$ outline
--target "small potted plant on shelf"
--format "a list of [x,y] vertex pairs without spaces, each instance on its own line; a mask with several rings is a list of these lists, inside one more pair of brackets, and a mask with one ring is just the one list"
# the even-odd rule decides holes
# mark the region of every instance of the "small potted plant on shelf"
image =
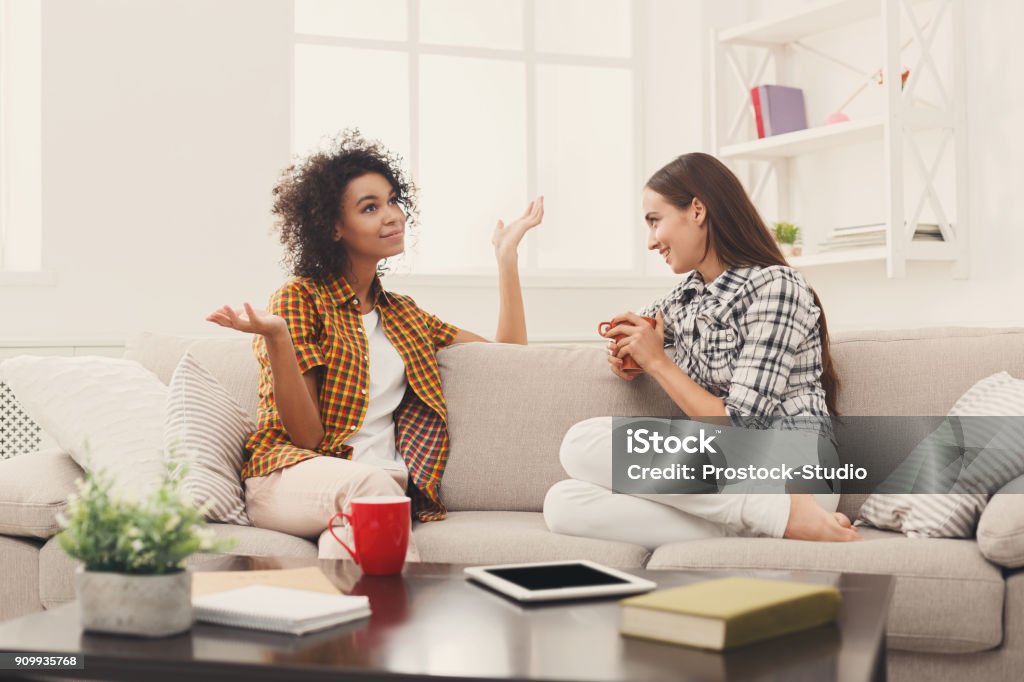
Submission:
[[57,540],[66,553],[84,563],[76,572],[76,588],[81,608],[81,621],[84,630],[150,637],[166,636],[189,630],[193,621],[191,602],[191,574],[185,569],[184,561],[197,551],[220,551],[228,548],[231,543],[214,541],[211,529],[206,528],[204,515],[180,489],[186,468],[169,460],[160,484],[150,495],[138,499],[122,496],[114,487],[113,479],[104,471],[89,471],[78,482],[78,491],[69,497],[67,508],[59,520],[64,529]]
[[801,255],[802,251],[801,246],[797,243],[800,235],[800,228],[793,223],[785,222],[774,222],[773,235],[780,248],[784,257],[788,258]]

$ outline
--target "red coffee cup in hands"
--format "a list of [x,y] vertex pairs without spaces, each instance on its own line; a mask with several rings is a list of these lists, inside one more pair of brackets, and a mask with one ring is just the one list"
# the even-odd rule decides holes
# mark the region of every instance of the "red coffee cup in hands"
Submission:
[[[628,373],[639,373],[643,371],[633,358],[627,354],[623,359],[622,371]],[[604,336],[606,332],[617,324],[605,321],[600,323],[597,328],[599,335]],[[655,318],[644,316],[639,316],[653,328],[656,328],[657,322]],[[617,335],[611,338],[617,342],[623,335]]]
[[[411,500],[404,496],[373,496],[356,498],[351,502],[351,513],[338,512],[331,517],[328,523],[329,532],[349,553],[366,575],[395,575],[402,571],[408,545],[411,522],[410,508]],[[335,534],[334,520],[342,516],[352,528],[354,549],[350,547]]]

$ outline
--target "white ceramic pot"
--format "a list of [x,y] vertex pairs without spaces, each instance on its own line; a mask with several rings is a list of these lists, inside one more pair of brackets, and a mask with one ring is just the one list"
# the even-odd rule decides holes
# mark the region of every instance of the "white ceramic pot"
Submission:
[[792,258],[795,256],[799,256],[803,250],[795,244],[779,244],[777,248],[782,251],[782,255],[788,258]]
[[76,587],[81,609],[82,628],[88,631],[124,634],[145,637],[162,637],[180,633],[190,629],[193,619],[191,600],[191,574],[187,571],[163,575],[134,575],[115,573],[86,571],[80,567],[76,574]]

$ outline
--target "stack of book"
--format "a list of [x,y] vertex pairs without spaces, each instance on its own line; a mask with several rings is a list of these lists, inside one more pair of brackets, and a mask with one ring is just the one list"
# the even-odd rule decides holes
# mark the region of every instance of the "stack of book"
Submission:
[[[845,226],[834,228],[828,239],[820,243],[820,251],[826,251],[875,246],[884,246],[886,242],[887,223],[873,223],[868,224]],[[917,241],[944,241],[938,224],[918,223],[913,239]]]

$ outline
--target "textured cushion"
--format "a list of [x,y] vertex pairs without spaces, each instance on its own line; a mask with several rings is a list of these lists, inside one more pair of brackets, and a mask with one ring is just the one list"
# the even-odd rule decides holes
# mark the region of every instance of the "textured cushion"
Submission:
[[38,611],[43,608],[39,595],[39,563],[40,545],[39,541],[0,536],[0,608],[0,622]]
[[624,543],[560,535],[548,531],[541,513],[529,512],[452,512],[445,521],[417,524],[414,532],[421,559],[426,562],[482,564],[578,559],[590,559],[610,566],[624,568],[641,568],[649,553],[641,546]]
[[188,351],[182,359],[170,382],[167,404],[165,436],[167,451],[189,463],[189,469],[183,487],[197,504],[205,505],[207,518],[219,522],[250,525],[244,506],[244,496],[240,476],[244,456],[243,447],[248,436],[257,426],[210,373]]
[[0,534],[49,538],[60,530],[56,517],[65,508],[68,495],[76,489],[75,481],[82,476],[82,469],[60,448],[26,454],[9,460],[0,461]]
[[1024,376],[1024,329],[1001,329],[947,327],[942,328],[903,330],[871,330],[860,332],[836,332],[831,340],[831,350],[837,371],[842,381],[838,407],[842,415],[892,416],[946,415],[959,397],[982,378],[1004,370],[1015,376]]
[[[847,331],[833,333],[830,347],[836,369],[842,383],[838,403],[840,414],[848,416],[901,416],[946,415],[959,396],[979,380],[996,372],[1007,371],[1016,376],[1024,376],[1024,329],[944,327],[923,329]],[[867,467],[869,471],[888,471],[885,460],[880,461],[880,449],[864,442],[863,447],[851,448],[843,452],[843,460]],[[860,493],[843,493],[838,510],[854,519],[867,495]],[[897,428],[896,433],[880,434],[880,441],[909,438],[907,447],[899,452],[907,452],[929,432],[911,434]]]
[[103,357],[18,356],[0,364],[0,371],[32,418],[83,468],[107,470],[123,493],[128,495],[144,493],[158,482],[163,472],[163,423],[167,389],[153,373],[133,361]]
[[[317,558],[317,548],[312,542],[274,531],[252,527],[213,523],[208,525],[217,539],[230,538],[237,540],[237,544],[226,553],[231,555]],[[44,545],[39,555],[39,591],[40,599],[45,608],[51,608],[75,600],[74,573],[79,562],[70,558],[53,538]],[[209,555],[198,554],[190,557],[186,562],[188,566],[197,566],[209,560]]]
[[977,528],[977,540],[981,553],[991,561],[1008,568],[1016,568],[1024,566],[1024,475],[1008,483],[992,497],[982,514]]
[[196,342],[196,338],[173,336],[144,332],[128,340],[125,347],[124,359],[135,361],[155,374],[164,384],[168,384],[180,360],[191,345]]
[[258,364],[252,351],[252,336],[238,333],[222,338],[194,338],[142,333],[130,340],[126,346],[124,357],[138,362],[158,376],[165,384],[169,382],[182,357],[187,351],[212,374],[226,391],[236,400],[246,414],[255,420],[258,401]]
[[944,655],[890,650],[886,653],[888,680],[894,682],[1019,682],[1024,664],[1024,571],[1007,574],[1004,616],[1004,635],[1002,646],[996,649],[972,654]]
[[899,649],[948,653],[983,651],[999,645],[1002,639],[1002,624],[1004,585],[1002,573],[982,557],[975,541],[959,539],[909,538],[894,532],[866,528],[861,530],[864,541],[844,543],[813,542],[770,538],[720,538],[665,545],[656,550],[648,563],[648,569],[693,569],[738,568],[851,572],[895,575],[896,583],[887,626],[888,647]]
[[188,353],[213,375],[226,392],[236,401],[246,415],[255,422],[257,418],[259,366],[252,349],[252,336],[248,334],[240,334],[236,332],[235,336],[227,338],[201,339],[196,341],[188,347]]
[[461,344],[441,350],[438,354],[443,390],[447,400],[451,449],[441,488],[442,499],[451,511],[484,510],[540,511],[547,491],[554,483],[567,477],[558,460],[559,447],[568,428],[579,421],[596,416],[681,416],[681,412],[654,382],[645,376],[627,383],[610,374],[604,348],[573,346],[526,346],[495,344]]
[[[882,485],[893,489],[910,491],[921,486],[914,481],[933,480],[933,485],[924,484],[925,489],[945,488],[952,490],[958,478],[988,490],[1000,487],[1024,472],[1024,419],[1006,419],[1024,415],[1024,381],[1015,379],[1004,371],[980,380],[960,397],[949,412],[950,417],[966,417],[954,431],[952,422],[943,422]],[[973,537],[989,495],[985,493],[957,494],[879,494],[870,495],[861,508],[857,525],[868,524],[876,527],[901,531],[911,537]],[[979,450],[970,462],[959,460],[946,467],[948,448],[959,443]],[[981,419],[991,416],[997,419]]]

